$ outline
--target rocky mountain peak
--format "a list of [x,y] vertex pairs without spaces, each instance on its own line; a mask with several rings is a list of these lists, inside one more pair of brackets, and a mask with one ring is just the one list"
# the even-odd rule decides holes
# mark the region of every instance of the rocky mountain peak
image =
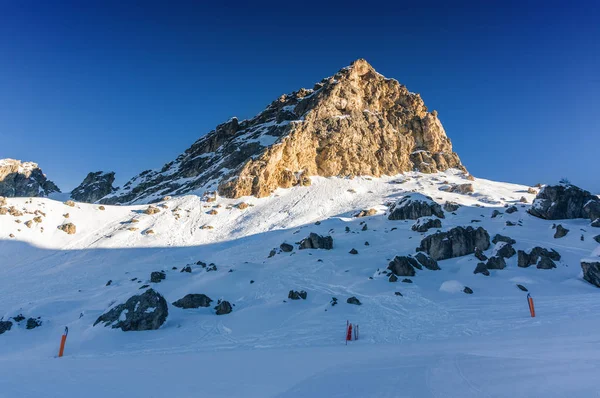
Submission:
[[31,162],[22,162],[19,160],[8,159],[0,159],[0,196],[11,197],[32,197],[47,196],[52,193],[61,192],[59,188],[51,181],[47,179],[45,175],[39,167],[37,163]]
[[115,172],[107,172],[99,171],[97,172],[90,172],[85,178],[82,183],[71,192],[71,199],[81,202],[93,203],[110,194],[116,190],[113,186],[115,178]]
[[429,112],[420,96],[411,92],[396,80],[386,78],[380,74],[364,59],[360,59],[314,85],[313,89],[303,89],[281,96],[254,118],[241,121],[233,117],[197,141],[175,160],[166,164],[159,170],[148,170],[135,177],[121,189],[101,201],[108,203],[130,203],[155,201],[166,195],[174,195],[207,190],[217,190],[221,196],[233,198],[250,195],[260,197],[269,196],[275,189],[310,184],[310,176],[336,176],[349,177],[361,175],[373,176],[392,175],[414,170],[429,173],[454,168],[465,170],[451,144],[435,111]]

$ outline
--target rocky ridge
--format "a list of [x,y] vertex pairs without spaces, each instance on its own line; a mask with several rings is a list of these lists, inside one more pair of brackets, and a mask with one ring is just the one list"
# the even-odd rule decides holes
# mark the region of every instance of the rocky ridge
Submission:
[[429,173],[455,168],[465,171],[435,111],[429,112],[420,96],[411,92],[396,80],[385,78],[362,58],[330,77],[322,80],[311,89],[302,89],[280,97],[254,118],[242,121],[233,118],[197,141],[175,160],[166,164],[159,170],[147,170],[135,177],[114,193],[102,199],[102,203],[118,203],[127,204],[159,201],[164,195],[178,195],[200,190],[216,190],[222,197],[233,198],[252,195],[258,197],[269,196],[275,189],[310,184],[310,176],[371,176],[392,175],[414,170]]
[[47,196],[53,193],[61,193],[60,189],[51,181],[47,179],[45,175],[39,167],[37,163],[29,162],[23,162],[13,159],[0,159],[0,196],[9,197],[42,197]]

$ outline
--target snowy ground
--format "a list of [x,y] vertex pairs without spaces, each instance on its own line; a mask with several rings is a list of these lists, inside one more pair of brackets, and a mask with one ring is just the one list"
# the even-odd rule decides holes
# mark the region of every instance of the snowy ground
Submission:
[[[46,213],[41,224],[23,225],[35,215],[0,216],[0,317],[41,316],[43,326],[29,331],[21,324],[0,336],[0,396],[39,397],[171,396],[250,397],[407,397],[556,396],[587,397],[600,395],[595,378],[600,366],[598,337],[599,290],[581,279],[580,259],[591,255],[598,246],[592,237],[600,233],[585,220],[560,221],[570,232],[565,238],[553,239],[552,223],[529,216],[518,198],[534,199],[524,186],[476,179],[474,195],[451,194],[438,189],[448,183],[469,183],[461,175],[450,172],[431,175],[410,174],[380,179],[313,178],[313,186],[279,190],[270,198],[221,199],[209,204],[196,195],[170,199],[157,215],[142,214],[148,206],[100,206],[77,203],[74,208],[49,199],[8,199],[8,206]],[[472,274],[478,261],[472,255],[438,262],[442,271],[418,270],[412,284],[390,282],[380,273],[395,255],[413,254],[424,234],[409,230],[414,221],[388,221],[385,204],[413,190],[429,195],[441,205],[448,199],[464,205],[454,215],[446,213],[442,229],[470,225],[515,238],[517,251],[539,246],[556,249],[563,256],[556,270],[518,269],[514,255],[505,270],[493,271],[490,277]],[[167,322],[157,331],[123,333],[91,324],[114,303],[123,302],[148,282],[151,271],[165,270],[167,279],[151,286],[172,302],[189,293],[201,293],[236,304],[231,314],[217,317],[212,309],[183,310],[170,306]],[[266,256],[283,242],[294,244],[312,232],[333,235],[334,250],[305,250]],[[346,319],[360,325],[361,339],[345,347],[343,338]],[[530,318],[524,294],[515,283],[525,284],[535,299],[537,318]],[[210,273],[195,265],[191,274],[178,272],[182,266],[200,261],[216,263],[218,270]],[[65,358],[54,359],[64,325],[70,329]],[[493,210],[505,211],[504,204],[516,204],[519,212],[489,218]],[[286,300],[290,289],[308,291],[308,300]],[[67,235],[55,227],[68,221],[78,226],[76,235]],[[376,216],[353,219],[352,214],[369,207],[379,210]],[[349,296],[359,297],[362,307],[344,303]],[[469,285],[475,293],[468,296],[457,289]],[[252,205],[246,209],[226,208],[242,202]],[[331,308],[330,298],[338,297],[340,304]],[[523,226],[505,226],[506,221],[521,222]],[[347,253],[354,247],[359,255]],[[214,208],[218,215],[206,214]]]

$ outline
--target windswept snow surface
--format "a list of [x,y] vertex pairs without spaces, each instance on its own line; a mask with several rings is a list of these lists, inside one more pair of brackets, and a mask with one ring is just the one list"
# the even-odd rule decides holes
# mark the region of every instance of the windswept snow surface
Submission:
[[[35,215],[0,216],[0,317],[41,317],[42,327],[27,331],[22,321],[0,337],[0,396],[13,397],[349,397],[588,397],[599,395],[596,379],[600,366],[600,343],[597,337],[600,290],[581,279],[580,258],[597,257],[597,243],[592,239],[600,230],[590,227],[587,219],[559,221],[570,232],[565,238],[553,239],[552,222],[530,216],[518,198],[534,199],[524,186],[477,179],[473,183],[475,194],[462,195],[438,190],[443,185],[466,182],[460,174],[451,171],[431,175],[415,174],[381,178],[313,178],[313,186],[279,190],[268,198],[219,199],[209,204],[197,196],[177,197],[159,204],[160,213],[144,215],[145,206],[104,206],[77,203],[74,208],[46,198],[8,198],[8,205],[31,212],[44,211],[41,224],[23,225]],[[382,272],[394,256],[413,254],[424,234],[410,230],[413,220],[389,221],[386,205],[415,190],[438,202],[455,201],[463,206],[442,220],[442,230],[471,225],[514,238],[516,250],[528,250],[536,246],[555,249],[563,256],[552,271],[517,267],[517,255],[507,260],[507,267],[485,276],[472,274],[478,260],[472,255],[439,261],[440,271],[418,270],[411,283],[390,283]],[[157,331],[127,332],[91,325],[109,307],[145,290],[138,289],[148,283],[171,303],[190,293],[204,293],[215,301],[222,298],[234,304],[232,314],[217,316],[212,308],[180,309],[169,305],[168,321]],[[297,243],[311,232],[333,236],[334,250],[297,250]],[[360,325],[360,340],[344,345],[345,320]],[[530,317],[525,294],[515,284],[525,284],[535,300],[537,318]],[[70,329],[64,358],[55,358],[64,326]],[[287,300],[288,290],[307,290],[307,300]],[[164,270],[167,278],[159,284],[149,283],[150,272]],[[67,221],[76,224],[77,233],[70,236],[56,228]],[[374,207],[379,214],[355,219],[355,213]],[[217,271],[207,272],[195,262],[215,263]],[[296,247],[290,254],[277,250],[284,241]],[[351,295],[361,299],[361,307],[345,303]],[[505,214],[504,204],[517,205],[518,212]],[[187,263],[192,265],[192,274],[179,272]],[[243,211],[234,206],[242,201],[251,205]],[[462,294],[463,285],[473,289],[473,295]],[[493,209],[504,213],[491,219]],[[333,296],[339,300],[336,306],[329,305]],[[267,257],[274,247],[278,254]],[[354,247],[360,254],[348,254]]]

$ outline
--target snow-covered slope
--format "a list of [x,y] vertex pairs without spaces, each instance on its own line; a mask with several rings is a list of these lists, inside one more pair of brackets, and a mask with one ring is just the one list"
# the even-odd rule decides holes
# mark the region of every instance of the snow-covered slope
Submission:
[[[0,390],[12,396],[34,396],[42,390],[52,396],[124,396],[128,395],[175,396],[349,396],[444,396],[590,396],[597,362],[585,367],[581,361],[593,347],[584,331],[599,327],[593,315],[600,310],[597,288],[581,279],[580,258],[597,255],[596,232],[585,219],[559,221],[570,233],[554,240],[553,222],[529,216],[523,196],[530,204],[534,197],[525,186],[483,180],[467,181],[463,173],[451,170],[433,174],[409,173],[392,177],[351,179],[312,177],[312,186],[280,189],[267,198],[217,199],[211,203],[198,196],[183,196],[156,203],[159,213],[144,214],[148,206],[116,206],[75,203],[73,207],[45,198],[9,198],[7,205],[23,211],[23,216],[0,215],[0,317],[40,317],[43,326],[28,331],[22,322],[0,336]],[[518,268],[515,254],[503,270],[492,270],[490,277],[472,273],[478,261],[473,255],[439,261],[440,271],[418,270],[411,283],[391,283],[382,272],[395,256],[413,254],[423,237],[434,232],[421,233],[410,230],[415,220],[387,220],[388,205],[412,191],[427,195],[440,204],[451,201],[462,205],[454,213],[446,211],[441,231],[460,226],[484,227],[492,237],[498,233],[516,239],[515,250],[527,250],[536,246],[557,250],[562,256],[555,269]],[[127,332],[91,325],[107,309],[139,292],[142,285],[150,285],[171,303],[192,292],[234,303],[232,314],[217,316],[212,308],[182,309],[170,306],[166,323],[157,331]],[[535,356],[531,366],[546,366],[547,374],[557,377],[548,389],[538,386],[545,376],[516,377],[511,388],[498,380],[515,376],[506,367],[521,373],[523,356]],[[334,237],[333,250],[299,250],[296,243],[313,232]],[[125,373],[149,365],[147,378],[162,378],[173,386],[125,382]],[[360,325],[361,339],[342,348],[346,320]],[[525,285],[536,300],[537,318],[530,318],[524,294],[515,284]],[[65,358],[54,361],[63,327],[70,328]],[[450,192],[448,185],[471,183],[475,192],[469,195]],[[289,290],[306,290],[307,300],[287,300]],[[159,283],[149,283],[150,272],[164,270],[167,278]],[[68,222],[75,224],[77,233],[68,235],[56,227]],[[559,370],[566,366],[579,370],[574,380]],[[217,270],[208,272],[196,262],[215,263]],[[284,241],[295,246],[289,254],[278,249]],[[359,211],[374,208],[377,214],[356,218]],[[485,365],[485,375],[467,375],[460,367],[478,372]],[[345,303],[353,295],[362,302],[361,307]],[[239,372],[239,384],[230,383],[228,377]],[[516,205],[518,211],[508,214],[505,205]],[[474,290],[472,296],[462,293],[464,285]],[[23,225],[38,215],[42,222]],[[188,263],[192,273],[179,272]],[[101,382],[112,379],[119,387]],[[337,306],[331,306],[332,297],[338,298]],[[540,354],[552,349],[557,355]],[[491,218],[494,209],[503,213]],[[484,253],[491,256],[494,244]]]

